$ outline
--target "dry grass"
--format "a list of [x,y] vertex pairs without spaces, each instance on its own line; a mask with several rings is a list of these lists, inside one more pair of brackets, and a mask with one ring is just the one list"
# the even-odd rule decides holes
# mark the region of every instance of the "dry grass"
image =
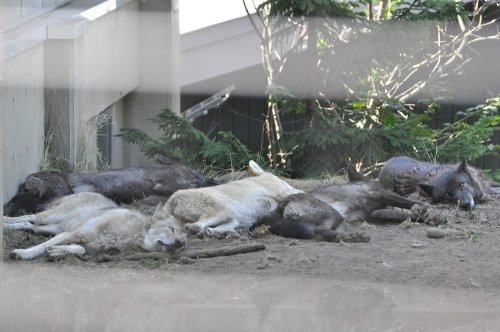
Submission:
[[253,230],[251,234],[252,238],[259,238],[264,237],[271,234],[270,230],[270,226],[266,225],[260,225]]

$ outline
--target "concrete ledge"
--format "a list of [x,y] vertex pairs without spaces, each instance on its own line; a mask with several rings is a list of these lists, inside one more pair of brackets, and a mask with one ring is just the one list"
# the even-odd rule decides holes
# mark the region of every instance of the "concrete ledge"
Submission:
[[86,30],[87,26],[87,20],[82,18],[74,18],[70,19],[62,20],[54,24],[47,25],[47,39],[61,39],[65,40],[72,39],[76,39],[84,34]]
[[135,0],[87,0],[72,3],[47,13],[30,21],[20,25],[5,32],[3,45],[4,53],[4,60],[12,57],[48,39],[63,39],[70,40],[79,38],[85,33],[88,23],[101,17]]

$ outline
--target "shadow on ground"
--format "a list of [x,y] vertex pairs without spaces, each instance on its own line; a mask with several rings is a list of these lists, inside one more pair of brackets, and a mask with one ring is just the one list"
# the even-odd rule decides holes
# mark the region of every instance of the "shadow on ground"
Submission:
[[433,287],[363,282],[352,282],[310,277],[266,277],[236,274],[216,275],[190,274],[181,275],[160,270],[119,269],[98,267],[92,268],[73,265],[14,263],[3,263],[1,268],[0,301],[0,328],[1,332],[18,331],[257,331],[495,331],[500,330],[500,299],[497,294],[479,289],[452,289]]

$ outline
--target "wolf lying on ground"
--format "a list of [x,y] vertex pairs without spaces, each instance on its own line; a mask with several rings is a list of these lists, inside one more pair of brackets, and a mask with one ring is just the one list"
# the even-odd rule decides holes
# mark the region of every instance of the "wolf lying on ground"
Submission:
[[163,161],[163,165],[144,167],[135,167],[91,173],[74,174],[56,171],[43,171],[29,175],[24,182],[20,185],[17,193],[9,202],[4,205],[4,214],[10,216],[16,216],[19,212],[32,213],[44,211],[52,201],[64,196],[80,192],[97,192],[119,203],[130,203],[136,200],[147,199],[155,206],[159,201],[164,202],[176,191],[182,189],[203,187],[217,184],[212,180],[207,178],[186,166],[177,162]]
[[[278,207],[272,214],[260,218],[254,228],[260,225],[267,225],[273,233],[286,237],[323,240],[337,242],[341,240],[345,242],[368,242],[370,237],[362,233],[349,233],[347,223],[367,221],[374,223],[399,223],[409,219],[413,221],[428,222],[425,208],[416,202],[384,189],[378,181],[367,180],[352,168],[348,167],[348,173],[350,182],[346,184],[334,184],[310,192],[306,194],[298,194],[290,196],[281,201]],[[403,208],[397,210],[389,207]]]
[[369,242],[370,237],[362,233],[350,233],[342,215],[328,204],[316,198],[310,194],[303,193],[289,196],[280,202],[276,210],[271,214],[260,218],[255,225],[250,228],[251,232],[261,225],[266,225],[272,233],[285,237],[304,239],[314,239],[331,242]]
[[179,190],[171,196],[164,206],[164,212],[175,220],[185,224],[185,228],[192,233],[220,236],[229,233],[234,233],[237,228],[249,228],[261,217],[269,214],[277,208],[278,202],[293,194],[302,193],[276,176],[263,170],[254,162],[250,160],[248,168],[250,177],[243,179],[226,183],[212,187],[193,189]]
[[170,219],[166,219],[161,207],[157,207],[156,213],[152,217],[143,215],[139,212],[119,207],[111,200],[97,193],[86,192],[66,196],[60,199],[45,211],[37,214],[10,218],[4,217],[4,229],[19,230],[27,230],[42,234],[55,236],[45,242],[27,249],[14,249],[9,256],[14,259],[33,259],[46,253],[51,257],[57,257],[69,254],[83,254],[87,252],[106,251],[110,249],[141,248],[147,251],[172,252],[184,246],[186,241],[186,236],[180,225]]
[[471,209],[478,203],[484,202],[488,197],[491,192],[489,186],[478,170],[472,167],[468,166],[465,160],[457,165],[423,162],[407,157],[394,157],[386,162],[379,175],[380,182],[387,188],[401,195],[406,195],[418,191],[429,197],[432,203],[446,203],[458,205],[465,209]]

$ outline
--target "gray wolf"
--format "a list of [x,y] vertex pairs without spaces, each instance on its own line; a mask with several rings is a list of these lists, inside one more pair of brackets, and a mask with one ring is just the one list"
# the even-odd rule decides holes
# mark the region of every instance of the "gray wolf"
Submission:
[[38,245],[25,249],[14,249],[9,256],[14,259],[30,260],[45,254],[51,257],[57,257],[72,253],[79,254],[90,252],[106,251],[112,249],[141,248],[147,251],[172,252],[177,250],[184,246],[186,241],[186,236],[181,226],[165,216],[160,205],[153,216],[146,216],[139,212],[119,207],[111,200],[98,193],[84,192],[63,197],[58,200],[45,211],[34,215],[28,215],[17,217],[3,217],[4,229],[31,231],[47,235],[53,235],[52,238]]
[[237,228],[249,228],[261,217],[269,214],[277,208],[278,202],[290,195],[303,193],[276,176],[261,169],[254,161],[250,161],[248,167],[249,177],[211,187],[180,190],[174,193],[165,204],[163,208],[165,213],[185,225],[185,229],[192,233],[203,235],[223,236],[229,233],[236,234]]
[[176,191],[180,189],[204,187],[217,184],[212,180],[207,178],[190,168],[180,163],[174,162],[164,162],[163,165],[144,167],[133,167],[121,169],[116,169],[100,172],[76,174],[56,171],[42,171],[29,175],[24,182],[20,185],[17,193],[9,202],[4,205],[4,214],[10,216],[15,216],[21,212],[28,213],[34,213],[44,211],[50,203],[57,199],[70,194],[82,192],[97,192],[119,203],[128,204],[136,200],[143,200],[154,205],[160,202],[164,202]]
[[[281,201],[273,213],[260,219],[255,226],[266,225],[270,227],[271,232],[282,236],[295,238],[314,239],[337,242],[341,240],[345,242],[368,242],[370,237],[362,233],[349,233],[347,224],[366,221],[374,223],[399,223],[409,219],[415,221],[426,221],[426,209],[414,201],[387,190],[377,181],[369,180],[358,173],[351,167],[347,167],[350,182],[346,184],[336,184],[317,189],[305,194],[299,194],[290,196]],[[394,206],[401,209],[393,209]]]
[[387,188],[401,195],[407,195],[418,191],[428,197],[433,204],[438,203],[445,203],[457,205],[465,209],[472,209],[476,204],[481,203],[488,199],[490,191],[488,187],[487,182],[482,176],[479,170],[469,166],[465,160],[458,164],[440,164],[420,161],[407,157],[394,157],[386,162],[379,175],[379,181]]
[[313,239],[331,242],[369,242],[370,238],[362,233],[349,233],[347,226],[342,215],[328,204],[316,198],[310,194],[303,193],[289,196],[280,202],[276,210],[271,214],[260,218],[255,225],[250,228],[251,232],[257,227],[263,225],[267,225],[272,233],[285,237],[304,239]]

